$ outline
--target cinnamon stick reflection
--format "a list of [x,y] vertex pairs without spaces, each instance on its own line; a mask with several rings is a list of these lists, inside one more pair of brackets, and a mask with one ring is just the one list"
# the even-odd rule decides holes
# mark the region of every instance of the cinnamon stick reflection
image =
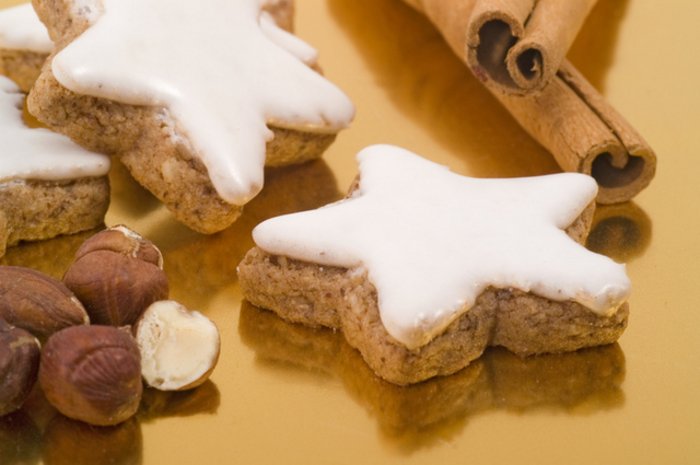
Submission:
[[596,210],[590,232],[585,246],[595,252],[606,255],[621,263],[627,262],[643,254],[651,241],[652,231],[651,218],[638,206],[633,201],[620,204],[612,205],[600,205]]
[[294,366],[308,371],[340,378],[348,392],[377,420],[382,435],[400,450],[408,453],[460,434],[471,416],[494,410],[511,410],[523,413],[544,409],[580,414],[622,406],[624,397],[621,387],[625,373],[624,355],[617,344],[570,353],[520,358],[503,349],[488,349],[482,357],[454,375],[432,379],[415,385],[403,387],[386,382],[375,376],[355,349],[349,346],[341,333],[286,322],[271,312],[257,308],[245,301],[242,306],[239,321],[239,333],[244,343],[253,349],[260,360]]

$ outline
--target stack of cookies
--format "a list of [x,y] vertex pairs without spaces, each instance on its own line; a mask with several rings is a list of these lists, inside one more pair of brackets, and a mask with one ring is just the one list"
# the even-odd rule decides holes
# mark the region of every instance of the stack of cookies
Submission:
[[[34,0],[33,5],[0,12],[1,70],[19,83],[0,79],[0,127],[6,147],[0,159],[0,246],[91,228],[103,221],[109,197],[108,176],[110,157],[125,165],[132,176],[170,209],[174,217],[195,231],[210,234],[229,227],[264,186],[264,167],[299,163],[318,158],[354,117],[354,107],[346,95],[320,74],[315,50],[291,33],[292,0],[239,0],[201,3],[188,0]],[[568,173],[526,179],[490,180],[467,178],[393,145],[367,147],[358,156],[360,175],[345,199],[317,210],[270,219],[254,229],[255,246],[238,267],[240,283],[246,299],[290,321],[340,330],[378,376],[401,386],[460,371],[491,345],[503,346],[520,355],[570,351],[615,342],[626,326],[630,285],[623,266],[582,247],[590,226],[598,187],[588,175]],[[28,90],[28,112],[50,129],[30,129],[23,124],[21,89]],[[48,30],[48,39],[35,13]]]
[[[104,169],[86,176],[101,176],[105,187],[109,155],[126,166],[135,179],[162,201],[179,221],[202,233],[215,233],[233,224],[245,204],[262,190],[264,167],[300,163],[319,157],[354,116],[354,107],[346,96],[318,72],[315,50],[289,32],[293,4],[287,1],[258,1],[220,2],[208,8],[188,1],[154,0],[148,2],[44,0],[0,11],[0,41],[2,64],[0,70],[30,92],[27,101],[29,112],[45,126],[74,140],[80,153],[97,152],[93,157]],[[103,219],[107,197],[86,206],[94,212],[93,221],[66,228],[76,213],[39,217],[30,211],[25,214],[32,223],[63,223],[62,227],[45,227],[42,233],[21,233],[16,209],[24,208],[14,200],[2,201],[4,233],[9,244],[97,226]],[[43,177],[31,170],[18,174],[3,160],[1,182],[10,183],[23,179],[31,183]],[[60,156],[51,144],[43,143],[45,153],[55,153],[59,164],[72,162]],[[16,147],[5,159],[25,159]],[[60,184],[78,179],[75,169]],[[13,100],[8,111],[16,111],[18,103]],[[3,80],[3,90],[15,91]]]

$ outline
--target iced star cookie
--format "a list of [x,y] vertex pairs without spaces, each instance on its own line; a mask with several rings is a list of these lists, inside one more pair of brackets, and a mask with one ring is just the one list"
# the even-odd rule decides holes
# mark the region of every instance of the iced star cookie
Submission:
[[56,41],[57,52],[50,59],[29,97],[29,109],[39,120],[90,149],[119,156],[136,180],[162,200],[180,221],[200,232],[211,233],[228,227],[240,214],[241,207],[263,188],[263,167],[303,162],[320,156],[341,129],[349,125],[355,110],[346,95],[316,71],[316,51],[276,23],[288,21],[292,1],[229,0],[36,0],[33,5]]
[[111,162],[107,156],[89,152],[75,144],[66,137],[44,129],[31,129],[24,124],[22,112],[24,97],[15,84],[7,78],[0,76],[0,139],[2,146],[0,153],[0,256],[4,255],[6,246],[11,246],[23,241],[47,239],[62,234],[74,233],[96,227],[102,223],[109,201],[109,184],[107,176]]
[[341,329],[349,342],[380,377],[397,384],[408,384],[458,371],[481,354],[488,345],[502,346],[519,355],[564,352],[613,342],[622,334],[627,322],[630,285],[624,267],[581,246],[590,225],[598,185],[587,175],[568,173],[529,178],[501,179],[477,179],[460,176],[405,150],[390,146],[372,146],[358,153],[360,175],[358,183],[346,199],[319,209],[273,218],[258,225],[252,233],[256,244],[239,266],[239,280],[245,297],[257,306],[273,310],[286,320]]
[[27,3],[8,8],[0,9],[0,74],[7,76],[17,83],[22,91],[28,92],[38,76],[44,62],[53,48],[53,44],[44,25],[39,20],[30,3]]

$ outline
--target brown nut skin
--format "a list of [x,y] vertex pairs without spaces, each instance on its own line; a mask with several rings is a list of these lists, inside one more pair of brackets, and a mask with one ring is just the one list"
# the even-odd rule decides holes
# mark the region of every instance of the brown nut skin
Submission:
[[23,329],[17,328],[0,319],[0,416],[4,415],[19,409],[29,395],[36,381],[41,348],[39,342],[35,337]]
[[12,266],[0,266],[0,317],[12,325],[26,330],[43,341],[58,330],[71,326],[89,324],[89,319],[85,309],[75,296],[62,282],[40,272],[28,268]]
[[136,322],[145,309],[153,302],[167,298],[169,291],[168,281],[163,269],[162,255],[156,246],[136,233],[123,226],[116,226],[96,234],[85,242],[76,253],[76,258],[64,276],[63,280],[66,286],[72,290],[85,307],[93,324],[119,326],[130,325]]
[[142,394],[141,367],[139,349],[131,334],[126,330],[109,326],[75,326],[55,333],[47,342],[42,351],[39,372],[39,382],[48,400],[59,412],[68,417],[95,425],[106,426],[118,424],[130,418],[138,409]]

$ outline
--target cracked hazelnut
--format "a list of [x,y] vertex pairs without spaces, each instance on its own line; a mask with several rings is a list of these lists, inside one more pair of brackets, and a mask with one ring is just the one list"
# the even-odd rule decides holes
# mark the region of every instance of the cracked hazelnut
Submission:
[[49,402],[65,416],[92,424],[106,426],[121,423],[133,415],[138,409],[142,393],[141,367],[139,350],[131,334],[123,329],[107,326],[75,326],[55,333],[47,342],[42,352],[39,373],[39,382]]
[[220,349],[220,339],[218,329],[212,321],[197,311],[190,311],[176,301],[169,300],[156,302],[149,306],[138,323],[135,330],[136,340],[141,353],[143,378],[149,386],[165,391],[191,389],[204,383],[212,372],[218,360]]
[[40,272],[28,268],[12,266],[0,266],[0,317],[13,326],[24,329],[40,339],[45,340],[56,331],[74,325],[89,324],[89,319],[85,309],[72,292],[61,282]]
[[72,290],[85,307],[93,324],[120,326],[133,324],[151,303],[167,298],[169,291],[167,278],[163,270],[163,258],[157,247],[152,243],[124,226],[117,226],[103,231],[88,239],[77,251],[75,260],[66,273],[63,279],[66,286]]
[[36,380],[39,365],[40,347],[39,341],[32,335],[23,329],[15,327],[0,319],[0,416],[4,415],[19,409],[29,395]]

